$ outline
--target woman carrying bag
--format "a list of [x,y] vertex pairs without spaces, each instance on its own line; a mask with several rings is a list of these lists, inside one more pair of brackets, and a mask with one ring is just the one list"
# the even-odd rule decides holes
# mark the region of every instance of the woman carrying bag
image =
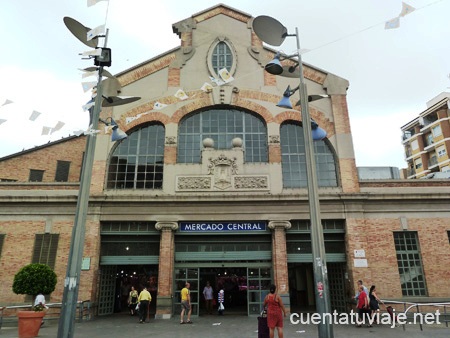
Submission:
[[265,308],[267,305],[267,324],[269,328],[269,332],[270,338],[274,338],[274,334],[275,328],[277,329],[279,338],[284,338],[283,329],[283,321],[286,316],[286,310],[282,301],[281,297],[276,293],[276,286],[272,284],[269,289],[270,293],[265,297],[263,307]]

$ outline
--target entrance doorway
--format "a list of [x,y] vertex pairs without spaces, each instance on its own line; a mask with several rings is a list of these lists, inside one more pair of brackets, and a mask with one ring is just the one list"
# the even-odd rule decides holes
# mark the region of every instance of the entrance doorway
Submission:
[[[290,296],[291,312],[316,312],[314,288],[314,275],[312,263],[288,263],[288,272]],[[346,273],[346,264],[342,262],[327,262],[328,277],[328,281],[330,300],[332,310],[338,311],[339,313],[348,312],[347,304],[348,294],[347,282],[345,277]]]
[[203,289],[206,285],[206,282],[209,281],[213,289],[214,299],[217,301],[219,291],[224,289],[224,303],[227,313],[247,315],[247,268],[205,268],[200,270],[200,297],[201,301],[199,305],[199,315],[207,314],[206,313],[205,303],[203,295]]
[[179,313],[181,298],[180,300],[180,292],[187,280],[190,284],[190,291],[192,310],[192,316],[199,316],[207,315],[206,306],[203,294],[203,290],[208,280],[213,288],[213,293],[216,304],[213,314],[217,314],[217,307],[218,293],[222,288],[224,291],[224,306],[226,315],[258,315],[261,311],[262,302],[265,296],[269,291],[269,287],[272,282],[271,271],[271,267],[253,267],[231,266],[229,267],[213,267],[191,268],[175,268],[175,278],[174,289],[175,298],[173,312],[175,314]]
[[149,310],[151,315],[156,313],[157,292],[158,280],[158,265],[103,265],[101,269],[99,300],[99,315],[105,315],[115,313],[129,314],[128,298],[132,285],[139,293],[146,286],[152,297]]

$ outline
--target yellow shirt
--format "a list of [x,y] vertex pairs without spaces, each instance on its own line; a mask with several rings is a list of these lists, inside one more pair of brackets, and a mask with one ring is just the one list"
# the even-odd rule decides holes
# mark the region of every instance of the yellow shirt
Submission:
[[189,289],[187,289],[186,287],[181,290],[181,301],[188,301],[189,299]]
[[142,290],[140,294],[139,293],[138,302],[148,300],[146,301],[151,301],[152,299],[152,298],[150,294],[147,290],[143,289],[145,290]]

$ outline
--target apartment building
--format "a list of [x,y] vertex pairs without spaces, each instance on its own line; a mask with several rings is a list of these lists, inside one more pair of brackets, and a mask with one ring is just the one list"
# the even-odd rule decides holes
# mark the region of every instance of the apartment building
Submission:
[[[409,179],[422,178],[445,177],[450,178],[450,160],[449,156],[450,144],[450,93],[444,92],[427,102],[427,109],[419,114],[420,115],[400,128],[403,134],[403,143],[405,151],[405,158],[407,162],[407,168],[404,176]],[[437,174],[435,173],[446,173],[447,174]]]

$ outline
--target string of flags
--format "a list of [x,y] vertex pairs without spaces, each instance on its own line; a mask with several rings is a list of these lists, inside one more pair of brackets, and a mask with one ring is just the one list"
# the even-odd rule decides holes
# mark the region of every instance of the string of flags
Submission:
[[396,17],[387,21],[385,24],[385,29],[394,29],[400,27],[400,18],[405,16],[411,13],[415,10],[415,8],[409,5],[404,2],[402,2],[402,9],[399,15]]
[[[214,86],[222,86],[234,80],[234,79],[226,68],[218,70],[219,78],[209,77],[210,82],[205,82],[200,89],[205,92],[209,93],[213,90]],[[398,16],[385,22],[385,29],[394,29],[400,27],[400,19],[411,13],[417,9],[402,1],[402,9]],[[87,111],[93,107],[96,94],[97,81],[82,81],[82,88],[85,93],[92,89],[92,99],[82,106],[83,111]],[[58,121],[54,127],[44,126],[43,125],[41,135],[49,135],[63,128],[65,122]],[[106,24],[94,28],[87,33],[87,41],[105,33]],[[174,95],[178,99],[183,101],[190,98],[183,89],[179,89]],[[79,54],[83,56],[97,56],[101,55],[101,48],[87,51]],[[90,127],[85,131],[75,131],[75,135],[88,134],[94,134],[100,132],[99,130],[94,130]],[[35,110],[34,109],[29,117],[30,121],[34,122],[38,120],[42,113]],[[92,76],[98,76],[97,71],[90,71],[82,70],[82,79]],[[168,105],[157,101],[154,103],[153,110],[159,110],[164,109]],[[90,7],[95,5],[100,2],[109,2],[109,0],[87,0],[87,6]],[[136,117],[129,117],[125,119],[127,124],[149,113],[138,114]],[[7,99],[0,107],[15,103],[11,100]],[[0,118],[0,126],[8,119]],[[302,54],[307,52],[311,50],[302,50]]]

